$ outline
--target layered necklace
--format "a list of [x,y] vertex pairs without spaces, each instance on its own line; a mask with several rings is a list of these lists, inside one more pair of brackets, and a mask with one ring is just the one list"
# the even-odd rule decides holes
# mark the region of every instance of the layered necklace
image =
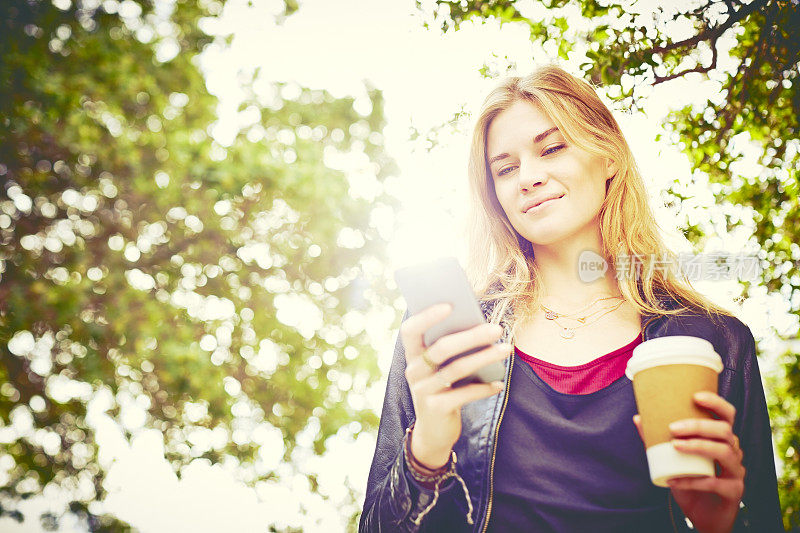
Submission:
[[[561,328],[560,334],[562,338],[569,339],[574,338],[576,329],[594,323],[602,317],[618,309],[625,301],[625,300],[617,296],[610,296],[597,298],[582,308],[571,313],[560,313],[540,303],[540,308],[544,311],[546,319],[551,320]],[[587,311],[599,303],[608,300],[620,300],[616,302],[604,305],[586,314],[582,315],[580,314]],[[559,319],[572,320],[577,322],[577,325],[568,326],[559,321]]]

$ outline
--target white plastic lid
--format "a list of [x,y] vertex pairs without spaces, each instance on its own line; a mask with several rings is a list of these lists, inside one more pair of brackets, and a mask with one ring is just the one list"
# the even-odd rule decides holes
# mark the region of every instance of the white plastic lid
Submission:
[[643,342],[634,349],[633,354],[627,364],[626,376],[633,381],[633,376],[637,373],[648,368],[669,364],[691,364],[707,366],[719,373],[723,368],[721,357],[716,353],[711,343],[704,339],[691,336],[667,336],[653,339]]

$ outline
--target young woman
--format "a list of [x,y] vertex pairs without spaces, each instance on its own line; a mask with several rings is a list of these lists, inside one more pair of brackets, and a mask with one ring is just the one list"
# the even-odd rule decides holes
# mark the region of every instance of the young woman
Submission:
[[[782,531],[770,428],[751,331],[744,324],[700,295],[668,265],[678,259],[663,246],[634,159],[618,125],[590,85],[553,65],[525,77],[505,79],[486,99],[474,129],[469,174],[475,214],[467,268],[489,324],[444,337],[426,348],[421,335],[449,313],[448,305],[437,305],[406,319],[402,324],[389,377],[374,457],[359,531],[634,532],[690,531],[689,521],[698,532]],[[717,477],[674,480],[667,489],[651,484],[631,383],[623,372],[634,347],[643,341],[667,335],[690,335],[710,340],[725,363],[719,378],[719,394],[696,395],[695,403],[715,416],[712,420],[690,419],[672,429],[676,449],[714,459]],[[492,361],[505,361],[505,382],[452,388],[451,384]],[[580,271],[587,257],[605,259],[607,271]],[[458,353],[487,344],[492,346],[445,366],[439,364]]]

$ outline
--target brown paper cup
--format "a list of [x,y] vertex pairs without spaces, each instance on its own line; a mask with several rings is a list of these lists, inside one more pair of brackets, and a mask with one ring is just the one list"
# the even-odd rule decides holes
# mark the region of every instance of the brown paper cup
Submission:
[[627,367],[626,374],[632,381],[638,411],[640,415],[651,479],[656,486],[667,486],[667,479],[678,477],[698,477],[715,475],[713,459],[680,452],[672,445],[672,436],[668,426],[675,421],[688,418],[713,418],[707,413],[699,409],[693,401],[693,395],[700,391],[717,392],[718,375],[722,368],[722,361],[709,342],[703,339],[687,336],[669,336],[646,341],[636,347]]

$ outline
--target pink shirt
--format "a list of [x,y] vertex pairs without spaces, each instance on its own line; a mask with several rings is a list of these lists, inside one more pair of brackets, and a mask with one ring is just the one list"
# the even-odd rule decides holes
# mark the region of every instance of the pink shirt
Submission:
[[531,356],[523,352],[515,346],[515,351],[522,360],[529,364],[538,376],[555,390],[562,393],[579,395],[592,393],[604,388],[624,375],[627,363],[631,356],[634,348],[642,342],[640,334],[634,340],[624,346],[584,364],[576,366],[566,366],[556,365]]

